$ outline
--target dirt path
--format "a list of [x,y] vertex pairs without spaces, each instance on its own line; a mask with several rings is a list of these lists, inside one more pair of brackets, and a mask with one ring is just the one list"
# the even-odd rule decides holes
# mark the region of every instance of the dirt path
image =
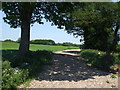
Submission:
[[45,70],[41,73],[40,73],[39,77],[32,81],[30,84],[29,88],[117,88],[118,86],[118,78],[111,78],[112,73],[107,73],[90,67],[86,65],[80,56],[75,53],[79,53],[81,51],[78,49],[71,49],[73,50],[68,50],[57,52],[54,54],[54,58],[53,60],[54,64],[50,66],[45,66]]

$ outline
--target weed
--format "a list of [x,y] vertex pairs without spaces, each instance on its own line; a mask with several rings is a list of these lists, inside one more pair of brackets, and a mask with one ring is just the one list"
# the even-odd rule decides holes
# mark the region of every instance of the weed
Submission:
[[117,76],[113,75],[111,75],[111,78],[117,78]]

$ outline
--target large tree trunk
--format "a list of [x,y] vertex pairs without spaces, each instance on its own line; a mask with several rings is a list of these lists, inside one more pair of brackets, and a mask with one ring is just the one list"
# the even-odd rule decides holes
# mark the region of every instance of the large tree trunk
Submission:
[[22,20],[21,25],[21,38],[19,50],[20,54],[24,54],[24,53],[29,51],[30,35],[30,22],[32,13],[30,9],[27,7],[29,7],[29,3],[24,3],[22,4],[21,15],[21,22]]
[[21,27],[21,38],[20,45],[19,49],[20,53],[24,53],[28,51],[29,51],[29,47],[30,37],[30,24],[25,21],[24,21],[22,26]]
[[104,64],[104,70],[109,72],[111,64],[112,63],[111,58],[110,51],[106,51],[106,55],[104,59],[105,63]]

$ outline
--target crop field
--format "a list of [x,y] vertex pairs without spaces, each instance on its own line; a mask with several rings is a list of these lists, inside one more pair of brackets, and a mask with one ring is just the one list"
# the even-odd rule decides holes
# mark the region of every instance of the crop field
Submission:
[[[31,51],[42,50],[52,51],[52,52],[64,50],[69,49],[79,49],[79,47],[67,46],[62,46],[48,45],[42,45],[34,44],[30,44],[30,49]],[[19,46],[19,43],[10,42],[0,42],[0,45],[2,43],[2,47],[0,47],[0,50],[18,50]]]

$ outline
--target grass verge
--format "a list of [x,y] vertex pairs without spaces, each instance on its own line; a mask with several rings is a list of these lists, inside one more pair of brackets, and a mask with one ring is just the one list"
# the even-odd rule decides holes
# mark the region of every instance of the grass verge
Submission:
[[26,86],[28,82],[34,78],[41,72],[44,65],[51,65],[52,63],[52,52],[44,51],[31,51],[25,54],[25,57],[20,57],[22,56],[17,55],[17,50],[3,50],[2,53],[3,51],[2,60],[3,60],[2,65],[2,87],[3,89],[8,88],[18,88],[16,87],[23,83],[24,83],[24,85],[27,80]]
[[[33,79],[41,72],[44,65],[48,65],[52,64],[52,52],[60,51],[68,49],[79,49],[79,47],[67,46],[63,46],[47,45],[42,45],[30,44],[30,49],[31,51],[25,54],[25,57],[22,57],[17,54],[17,51],[19,47],[19,43],[11,42],[0,42],[1,45],[2,43],[2,47],[0,47],[0,49],[2,52],[2,61],[3,59],[2,66],[2,74],[3,78],[2,82],[2,86],[3,90],[5,88],[15,88],[21,84],[25,84],[23,85],[28,86],[30,81]],[[36,51],[37,50],[39,51]]]
[[[91,66],[99,69],[104,70],[104,64],[105,66],[104,62],[105,64],[104,60],[105,56],[105,52],[100,51],[96,50],[89,49],[85,49],[81,51],[80,54],[80,56],[81,54],[83,58],[86,63]],[[120,64],[120,54],[118,53],[111,53],[111,61],[112,59],[111,66],[109,67],[113,67]],[[110,68],[113,69],[115,68]]]

